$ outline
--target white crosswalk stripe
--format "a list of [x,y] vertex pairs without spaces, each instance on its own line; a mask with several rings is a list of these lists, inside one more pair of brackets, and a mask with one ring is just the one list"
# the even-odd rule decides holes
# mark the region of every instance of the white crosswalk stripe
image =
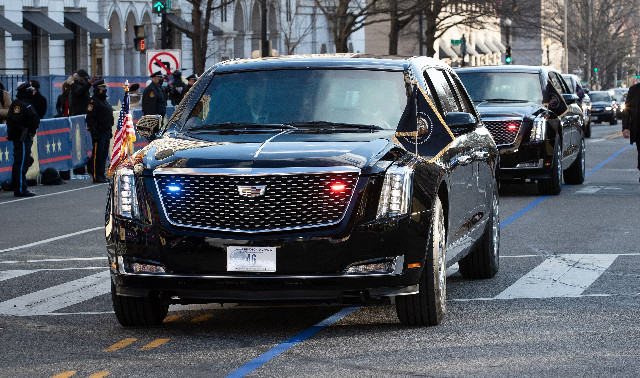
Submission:
[[110,292],[110,287],[108,283],[110,273],[107,269],[98,273],[89,276],[18,297],[0,303],[0,314],[8,315],[21,316],[47,315],[61,309],[90,299]]
[[600,275],[606,271],[618,256],[609,254],[563,254],[549,257],[546,260],[495,297],[495,299],[534,298],[573,297],[581,295]]

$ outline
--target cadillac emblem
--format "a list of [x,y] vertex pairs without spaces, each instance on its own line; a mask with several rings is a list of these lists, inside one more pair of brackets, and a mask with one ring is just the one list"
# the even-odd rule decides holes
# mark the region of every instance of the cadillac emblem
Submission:
[[252,198],[254,197],[258,197],[264,195],[266,190],[266,185],[259,185],[255,186],[245,185],[238,185],[237,187],[240,195],[246,197]]

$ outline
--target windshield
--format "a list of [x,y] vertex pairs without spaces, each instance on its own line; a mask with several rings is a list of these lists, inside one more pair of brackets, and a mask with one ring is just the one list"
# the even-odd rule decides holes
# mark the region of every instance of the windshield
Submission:
[[612,96],[617,103],[620,103],[625,102],[627,93],[625,92],[618,91],[614,91],[614,92],[612,95]]
[[213,130],[231,125],[242,125],[248,127],[259,127],[263,125],[288,125],[316,127],[331,125],[372,125],[387,129],[396,129],[407,103],[404,75],[402,71],[380,71],[336,69],[300,69],[287,70],[247,71],[215,75],[200,100],[192,110],[185,126],[185,130],[210,126]]
[[611,97],[609,93],[607,92],[597,92],[591,91],[593,92],[589,92],[589,96],[592,102],[611,102]]
[[478,102],[492,100],[497,100],[521,102],[529,102],[542,103],[542,88],[538,73],[491,72],[471,72],[457,71],[458,75],[462,81],[473,101]]

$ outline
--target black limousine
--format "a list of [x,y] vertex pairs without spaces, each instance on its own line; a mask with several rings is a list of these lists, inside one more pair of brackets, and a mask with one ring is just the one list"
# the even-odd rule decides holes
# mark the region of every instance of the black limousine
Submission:
[[585,141],[584,116],[581,108],[578,104],[579,97],[570,90],[561,75],[551,67],[523,66],[508,66],[461,68],[456,71],[463,82],[482,117],[484,123],[491,132],[500,151],[500,162],[499,177],[501,181],[520,182],[537,181],[539,191],[546,195],[556,195],[561,192],[563,179],[566,184],[581,184],[585,177]]
[[111,181],[106,214],[106,241],[111,271],[112,296],[115,313],[122,326],[152,326],[161,324],[171,304],[206,303],[395,303],[399,320],[406,325],[435,325],[441,322],[446,310],[446,268],[457,262],[463,277],[488,278],[496,274],[499,264],[499,220],[496,176],[498,149],[455,73],[447,66],[431,58],[389,59],[348,55],[325,55],[226,61],[216,65],[203,74],[164,127],[159,116],[142,117],[135,128],[152,142],[134,155],[131,163],[118,167]]

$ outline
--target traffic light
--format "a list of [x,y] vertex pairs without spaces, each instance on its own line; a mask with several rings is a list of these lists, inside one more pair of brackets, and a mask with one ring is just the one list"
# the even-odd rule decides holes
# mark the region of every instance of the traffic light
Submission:
[[598,67],[594,67],[594,72],[597,72],[598,71]]
[[144,25],[134,25],[134,40],[135,50],[138,51],[146,51],[146,42],[145,44],[146,33],[144,27]]
[[134,38],[135,50],[138,51],[145,52],[146,50],[146,43],[145,38]]
[[505,60],[506,64],[511,64],[512,62],[511,52],[511,48],[512,47],[508,46],[506,48],[506,55]]
[[171,1],[169,0],[152,0],[152,5],[153,13],[159,14],[168,13],[171,8]]

